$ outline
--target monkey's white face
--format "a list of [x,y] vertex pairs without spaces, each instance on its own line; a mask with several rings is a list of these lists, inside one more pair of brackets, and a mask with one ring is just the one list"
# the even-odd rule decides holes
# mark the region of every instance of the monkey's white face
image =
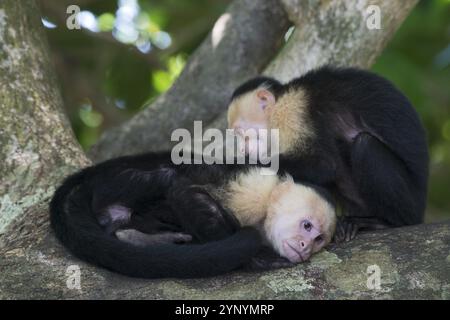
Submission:
[[[250,126],[247,130],[244,125],[240,124],[234,128],[237,139],[237,144],[239,152],[244,155],[248,155],[252,159],[256,159],[260,158],[265,157],[270,153],[270,146],[267,131],[262,132],[256,129],[257,125]],[[259,128],[262,129],[267,129],[265,128]]]
[[336,219],[334,210],[330,204],[324,200],[312,189],[303,185],[295,184],[290,180],[277,187],[274,191],[273,199],[269,206],[268,216],[265,223],[265,232],[269,241],[277,252],[282,256],[294,263],[298,263],[308,260],[312,255],[320,250],[330,242],[335,228]]
[[256,159],[258,155],[265,156],[269,154],[270,150],[270,146],[268,143],[268,132],[261,132],[261,129],[268,129],[269,109],[275,102],[274,96],[267,90],[263,88],[259,88],[238,98],[231,103],[228,109],[228,127],[234,130],[237,137],[238,149],[242,154],[249,155],[250,158]]

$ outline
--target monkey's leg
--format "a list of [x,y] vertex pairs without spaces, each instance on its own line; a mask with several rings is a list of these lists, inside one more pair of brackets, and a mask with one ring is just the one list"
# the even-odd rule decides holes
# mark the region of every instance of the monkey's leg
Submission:
[[142,213],[140,212],[136,212],[131,209],[119,204],[112,204],[100,212],[97,217],[100,225],[105,229],[106,233],[112,234],[119,229],[135,229],[144,233],[171,232],[176,232],[180,231],[180,227],[175,224],[174,214],[168,206],[164,206],[164,204],[160,204],[147,207],[148,211]]
[[99,184],[95,191],[92,202],[92,207],[101,226],[102,225],[107,233],[114,233],[115,230],[126,228],[136,229],[146,233],[155,233],[161,231],[178,231],[172,223],[173,219],[173,213],[168,205],[164,206],[164,196],[174,179],[175,173],[169,169],[156,169],[152,171],[146,171],[135,169],[127,169]]
[[142,212],[137,212],[131,215],[129,223],[121,229],[135,229],[139,231],[144,233],[151,234],[161,232],[181,232],[181,227],[176,222],[174,218],[174,212],[169,208],[163,211],[155,211],[161,209],[156,207],[150,207],[148,212],[140,213]]
[[214,199],[201,187],[189,185],[187,181],[184,180],[170,190],[167,201],[178,218],[182,228],[183,232],[191,234],[196,241],[203,242],[222,239],[234,233],[239,227],[238,221],[222,207],[220,203]]
[[105,229],[106,233],[112,234],[118,229],[126,225],[130,222],[131,216],[131,209],[128,208],[121,205],[116,204],[112,204],[103,210],[97,215],[97,219],[100,225]]
[[124,242],[130,243],[130,244],[143,247],[152,245],[156,244],[173,243],[183,243],[192,241],[192,236],[184,233],[172,232],[166,232],[155,234],[150,234],[144,233],[134,229],[122,229],[116,231],[115,234],[118,239]]
[[387,227],[392,227],[422,223],[423,213],[417,212],[414,198],[411,191],[412,187],[405,164],[379,140],[368,133],[360,133],[353,142],[351,154],[351,174],[356,187],[366,207],[365,212],[357,212],[357,210],[350,210],[344,220],[346,239],[352,239],[358,230],[372,230]]

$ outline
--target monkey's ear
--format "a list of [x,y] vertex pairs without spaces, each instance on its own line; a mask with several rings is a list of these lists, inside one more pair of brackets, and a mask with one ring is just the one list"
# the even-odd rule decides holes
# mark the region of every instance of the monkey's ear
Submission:
[[269,90],[265,89],[257,89],[256,94],[256,96],[258,100],[259,106],[264,110],[269,106],[275,104],[275,97]]

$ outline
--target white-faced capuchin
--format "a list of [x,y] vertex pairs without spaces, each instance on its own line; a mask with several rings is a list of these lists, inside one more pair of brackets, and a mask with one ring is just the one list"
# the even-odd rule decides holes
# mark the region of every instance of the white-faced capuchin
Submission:
[[427,191],[428,167],[428,153],[425,132],[417,114],[406,97],[388,81],[370,72],[351,68],[322,67],[284,84],[272,78],[260,77],[249,80],[235,90],[228,111],[229,128],[233,128],[243,144],[247,153],[256,153],[262,144],[259,136],[244,134],[247,129],[278,129],[280,138],[279,145],[279,168],[291,174],[295,181],[304,181],[322,186],[335,192],[345,215],[339,219],[335,237],[337,241],[351,240],[360,229],[372,229],[417,224],[423,222]]
[[253,259],[256,267],[267,268],[287,265],[276,259],[267,263],[257,258],[265,239],[276,252],[293,263],[304,261],[331,241],[336,221],[333,201],[322,188],[294,183],[289,177],[274,175],[262,175],[260,171],[268,169],[247,165],[174,165],[170,159],[171,152],[117,158],[84,169],[67,178],[55,193],[50,205],[51,225],[58,239],[73,253],[81,259],[126,275],[147,278],[174,277],[182,278],[203,277],[221,274],[252,263]]

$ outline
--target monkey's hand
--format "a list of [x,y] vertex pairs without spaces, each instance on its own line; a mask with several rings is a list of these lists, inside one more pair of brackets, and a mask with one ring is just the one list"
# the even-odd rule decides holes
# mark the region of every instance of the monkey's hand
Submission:
[[149,246],[157,244],[172,243],[177,244],[186,243],[192,241],[192,236],[188,234],[177,232],[166,232],[155,234],[151,234],[143,233],[137,230],[133,229],[122,229],[115,232],[117,238],[122,241],[136,246],[143,247]]
[[333,239],[333,242],[338,244],[343,242],[347,242],[354,239],[359,231],[363,231],[374,230],[378,230],[388,228],[389,226],[378,219],[373,217],[357,217],[347,216],[345,217],[340,217],[337,222],[336,229]]
[[255,271],[264,271],[283,268],[287,268],[296,265],[285,258],[280,256],[269,247],[264,247],[256,256],[252,257],[251,261],[246,265],[244,267],[244,271],[254,272]]

